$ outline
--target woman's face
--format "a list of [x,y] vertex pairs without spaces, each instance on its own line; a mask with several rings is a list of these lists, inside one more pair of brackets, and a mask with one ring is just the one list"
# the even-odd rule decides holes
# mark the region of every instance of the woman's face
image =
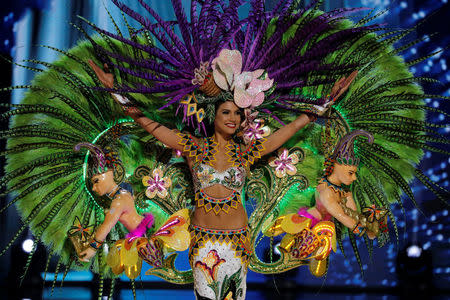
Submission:
[[241,123],[241,112],[239,108],[231,101],[227,101],[220,105],[217,110],[214,123],[215,131],[221,134],[226,135],[232,135],[236,132],[239,127]]
[[338,164],[337,162],[334,167],[333,173],[335,173],[336,178],[342,183],[346,185],[350,185],[352,183],[357,179],[356,174],[357,170],[357,166]]
[[94,175],[91,179],[92,187],[92,191],[98,195],[98,196],[102,196],[113,191],[117,184],[115,183],[114,178],[113,172],[114,171],[110,170],[104,173]]

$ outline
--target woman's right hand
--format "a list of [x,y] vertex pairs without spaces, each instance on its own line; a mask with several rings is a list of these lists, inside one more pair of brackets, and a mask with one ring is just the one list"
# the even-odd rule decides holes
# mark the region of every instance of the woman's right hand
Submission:
[[[111,72],[110,74],[108,66],[105,62],[104,67],[106,72],[101,69],[96,63],[89,59],[88,62],[91,67],[96,74],[101,83],[107,88],[113,89],[114,85],[114,76]],[[111,93],[113,98],[120,106],[124,108],[126,106],[135,110],[131,111],[125,111],[125,114],[131,116],[134,114],[137,115],[142,115],[138,108],[133,108],[130,104],[132,103],[127,98],[118,94]]]
[[104,67],[106,71],[106,72],[101,69],[97,64],[90,59],[89,58],[88,62],[102,84],[107,88],[113,89],[114,85],[114,75],[110,72],[109,71],[108,66],[105,62]]

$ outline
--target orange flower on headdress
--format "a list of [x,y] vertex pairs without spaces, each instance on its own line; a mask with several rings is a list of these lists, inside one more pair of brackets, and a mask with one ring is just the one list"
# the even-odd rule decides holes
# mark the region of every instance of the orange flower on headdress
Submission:
[[165,198],[168,194],[168,189],[172,183],[170,177],[165,177],[162,169],[158,167],[154,169],[151,176],[144,176],[142,180],[144,186],[148,187],[147,188],[145,193],[148,198],[154,198],[156,195],[161,198]]

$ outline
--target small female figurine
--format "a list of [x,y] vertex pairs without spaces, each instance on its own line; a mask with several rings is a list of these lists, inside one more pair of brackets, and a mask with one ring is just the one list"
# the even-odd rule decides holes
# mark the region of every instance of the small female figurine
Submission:
[[97,251],[102,245],[107,236],[113,227],[119,222],[129,231],[128,237],[140,237],[144,235],[147,229],[153,225],[154,219],[152,214],[147,214],[144,216],[139,215],[135,208],[134,197],[127,190],[120,188],[118,184],[114,181],[113,165],[106,160],[106,156],[102,149],[95,145],[90,143],[79,143],[74,148],[75,151],[80,151],[81,147],[86,147],[91,151],[94,161],[94,165],[91,169],[91,177],[92,191],[99,196],[107,196],[111,201],[110,207],[105,210],[105,218],[103,222],[95,231],[90,242],[88,247],[79,254],[80,260],[87,262],[95,255]]
[[101,247],[112,228],[119,222],[129,231],[124,239],[118,240],[109,250],[107,262],[116,276],[124,272],[131,279],[136,278],[140,273],[143,260],[155,267],[161,267],[163,260],[163,245],[178,251],[184,251],[189,246],[187,228],[189,217],[186,209],[177,212],[170,216],[165,224],[151,236],[147,238],[145,233],[153,226],[154,218],[152,214],[148,213],[142,216],[136,210],[134,199],[130,192],[120,187],[114,180],[114,159],[107,160],[104,151],[96,145],[89,143],[80,143],[75,146],[75,151],[80,151],[81,147],[89,148],[94,165],[90,168],[90,179],[93,191],[99,196],[107,196],[111,201],[109,208],[105,209],[105,217],[103,222],[95,231],[86,247],[74,244],[81,261],[88,262]]
[[347,188],[357,179],[356,175],[359,162],[354,153],[353,144],[356,136],[366,136],[369,143],[373,143],[373,136],[368,132],[361,130],[356,130],[342,137],[332,155],[326,162],[327,167],[324,175],[316,188],[315,198],[316,202],[312,208],[302,207],[295,213],[280,217],[265,233],[269,236],[275,236],[285,232],[287,233],[281,242],[280,247],[294,257],[303,260],[309,260],[310,270],[313,275],[321,276],[327,271],[327,259],[332,249],[336,251],[335,227],[333,222],[333,218],[350,229],[354,233],[361,236],[365,233],[371,240],[383,234],[387,234],[386,213],[385,209],[378,209],[374,206],[361,209],[362,213],[358,212],[352,193]]
[[355,155],[353,147],[354,140],[358,136],[366,136],[368,139],[368,143],[373,143],[373,136],[368,132],[361,130],[355,130],[345,136],[341,139],[332,156],[327,163],[329,165],[326,170],[316,189],[316,205],[309,209],[301,208],[298,213],[301,216],[311,218],[313,226],[322,220],[329,220],[333,217],[341,223],[352,230],[352,232],[361,236],[366,233],[371,240],[379,235],[379,222],[368,222],[366,218],[358,212],[352,193],[345,188],[351,185],[357,179],[356,175],[358,166],[360,160]]

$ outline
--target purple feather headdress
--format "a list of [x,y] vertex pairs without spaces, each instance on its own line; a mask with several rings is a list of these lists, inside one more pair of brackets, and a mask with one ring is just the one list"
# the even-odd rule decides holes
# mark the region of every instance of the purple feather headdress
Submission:
[[92,169],[96,174],[101,173],[108,171],[108,169],[112,168],[112,164],[106,158],[106,156],[103,150],[99,147],[94,144],[86,142],[82,142],[84,143],[79,143],[74,146],[74,151],[79,152],[83,146],[84,147],[87,148],[92,155],[93,163]]
[[[135,20],[143,27],[136,32],[146,31],[158,42],[152,45],[139,43],[134,39],[108,32],[90,24],[99,33],[117,40],[147,54],[145,59],[139,60],[124,53],[114,53],[91,40],[100,57],[112,58],[116,63],[111,64],[121,72],[152,82],[147,86],[123,83],[116,88],[115,92],[150,93],[163,94],[167,102],[159,109],[165,109],[172,105],[176,106],[174,111],[183,113],[183,122],[204,131],[203,119],[206,111],[201,107],[224,98],[221,93],[230,93],[238,107],[247,107],[279,120],[276,116],[279,111],[302,112],[301,105],[322,104],[326,101],[326,97],[309,98],[299,94],[298,89],[331,83],[340,74],[356,69],[358,65],[342,62],[324,63],[325,58],[348,42],[354,41],[364,33],[377,29],[378,25],[362,26],[344,30],[336,30],[336,23],[345,16],[362,8],[339,9],[324,13],[317,10],[317,1],[313,1],[308,8],[296,11],[292,0],[280,0],[272,11],[264,11],[264,0],[250,0],[250,12],[246,18],[240,19],[237,12],[244,1],[206,0],[202,1],[192,0],[190,10],[190,20],[186,15],[180,0],[171,0],[176,20],[164,20],[143,0],[138,1],[152,18],[145,17],[117,0],[111,0],[121,11]],[[308,78],[321,77],[325,74],[330,74],[329,82],[305,80]],[[291,36],[287,39],[285,34],[289,31]],[[295,25],[298,30],[291,30]]]
[[340,164],[349,165],[353,165],[357,166],[361,159],[357,158],[354,152],[354,142],[357,136],[364,136],[368,138],[367,143],[372,144],[374,140],[373,135],[366,131],[362,130],[355,130],[345,135],[342,139],[341,139],[336,147],[331,159]]

